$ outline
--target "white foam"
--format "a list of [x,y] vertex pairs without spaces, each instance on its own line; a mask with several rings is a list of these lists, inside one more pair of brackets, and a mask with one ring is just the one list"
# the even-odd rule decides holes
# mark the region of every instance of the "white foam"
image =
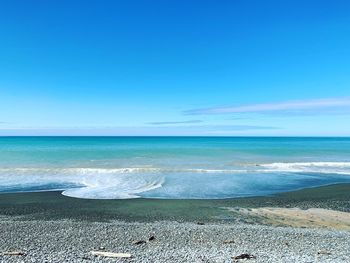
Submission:
[[[149,173],[155,169],[131,168],[110,169],[90,168],[29,168],[4,168],[0,169],[0,187],[9,189],[14,188],[24,188],[22,189],[34,188],[45,185],[68,185],[62,194],[73,197],[99,199],[109,199],[138,198],[140,193],[152,190],[162,186],[164,179],[160,173]],[[138,173],[137,175],[130,173]]]
[[267,169],[267,171],[284,172],[303,172],[326,173],[330,173],[337,174],[350,175],[350,162],[278,162],[274,163],[264,164],[259,164],[258,167],[263,167]]
[[213,169],[191,168],[186,169],[172,168],[167,168],[145,167],[136,167],[114,168],[34,168],[28,167],[30,168],[21,167],[23,168],[0,168],[0,173],[22,173],[51,174],[78,174],[85,175],[108,174],[112,174],[145,173],[173,173],[171,172],[180,173],[241,173],[247,171],[246,169]]
[[162,177],[154,178],[156,177],[144,178],[122,178],[118,177],[110,178],[102,178],[98,177],[100,178],[95,178],[84,181],[84,187],[78,188],[74,188],[63,191],[63,195],[74,197],[82,198],[99,199],[118,199],[139,198],[141,193],[145,192],[161,187],[164,180]]

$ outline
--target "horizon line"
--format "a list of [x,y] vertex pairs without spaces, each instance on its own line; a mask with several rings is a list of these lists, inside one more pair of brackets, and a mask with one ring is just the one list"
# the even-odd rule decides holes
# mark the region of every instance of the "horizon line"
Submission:
[[216,138],[214,137],[231,138],[286,138],[350,138],[350,135],[344,135],[340,136],[334,135],[282,135],[0,135],[0,138],[9,137],[130,137],[128,138],[137,137],[198,137],[196,138],[205,137],[211,137]]

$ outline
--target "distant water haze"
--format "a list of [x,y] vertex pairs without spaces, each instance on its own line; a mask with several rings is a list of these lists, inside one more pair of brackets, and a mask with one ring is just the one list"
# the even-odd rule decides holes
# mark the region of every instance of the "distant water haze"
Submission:
[[0,137],[0,192],[45,191],[62,190],[64,195],[80,198],[102,199],[149,198],[201,199],[264,195],[304,188],[343,182],[350,182],[350,138],[254,137]]

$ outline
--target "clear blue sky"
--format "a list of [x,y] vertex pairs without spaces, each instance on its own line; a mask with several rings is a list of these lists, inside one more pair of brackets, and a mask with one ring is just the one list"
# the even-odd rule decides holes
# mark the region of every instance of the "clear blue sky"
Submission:
[[120,0],[102,1],[46,0],[40,1],[0,1],[0,135],[243,135],[350,135],[350,1],[296,1],[247,1],[190,1],[171,0],[147,1]]

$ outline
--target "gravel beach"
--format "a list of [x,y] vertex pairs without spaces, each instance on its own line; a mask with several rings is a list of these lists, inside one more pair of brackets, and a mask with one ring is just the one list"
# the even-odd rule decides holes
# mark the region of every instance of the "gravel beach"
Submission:
[[[162,200],[142,199],[120,200],[93,200],[70,198],[64,196],[59,192],[0,194],[0,262],[45,262],[49,263],[70,262],[186,262],[235,262],[234,257],[244,254],[252,259],[241,259],[237,262],[350,262],[350,231],[344,231],[350,228],[350,184],[340,184],[302,190],[266,197],[243,198],[223,200]],[[99,251],[131,254],[131,258],[109,258],[91,255],[91,251]],[[14,252],[21,255],[5,255]]]
[[[221,223],[182,223],[166,221],[147,223],[113,221],[108,223],[104,222],[74,222],[69,220],[41,221],[34,220],[24,221],[3,217],[0,224],[0,252],[19,251],[26,255],[0,255],[1,262],[235,262],[232,257],[246,253],[256,257],[251,259],[237,261],[250,262],[350,262],[350,232],[329,230],[283,227],[274,227],[258,225]],[[101,251],[129,253],[133,256],[127,259],[115,259],[96,256],[91,255],[90,251]],[[135,241],[146,241],[139,244],[135,244]],[[154,236],[154,240],[149,241],[150,236]]]

